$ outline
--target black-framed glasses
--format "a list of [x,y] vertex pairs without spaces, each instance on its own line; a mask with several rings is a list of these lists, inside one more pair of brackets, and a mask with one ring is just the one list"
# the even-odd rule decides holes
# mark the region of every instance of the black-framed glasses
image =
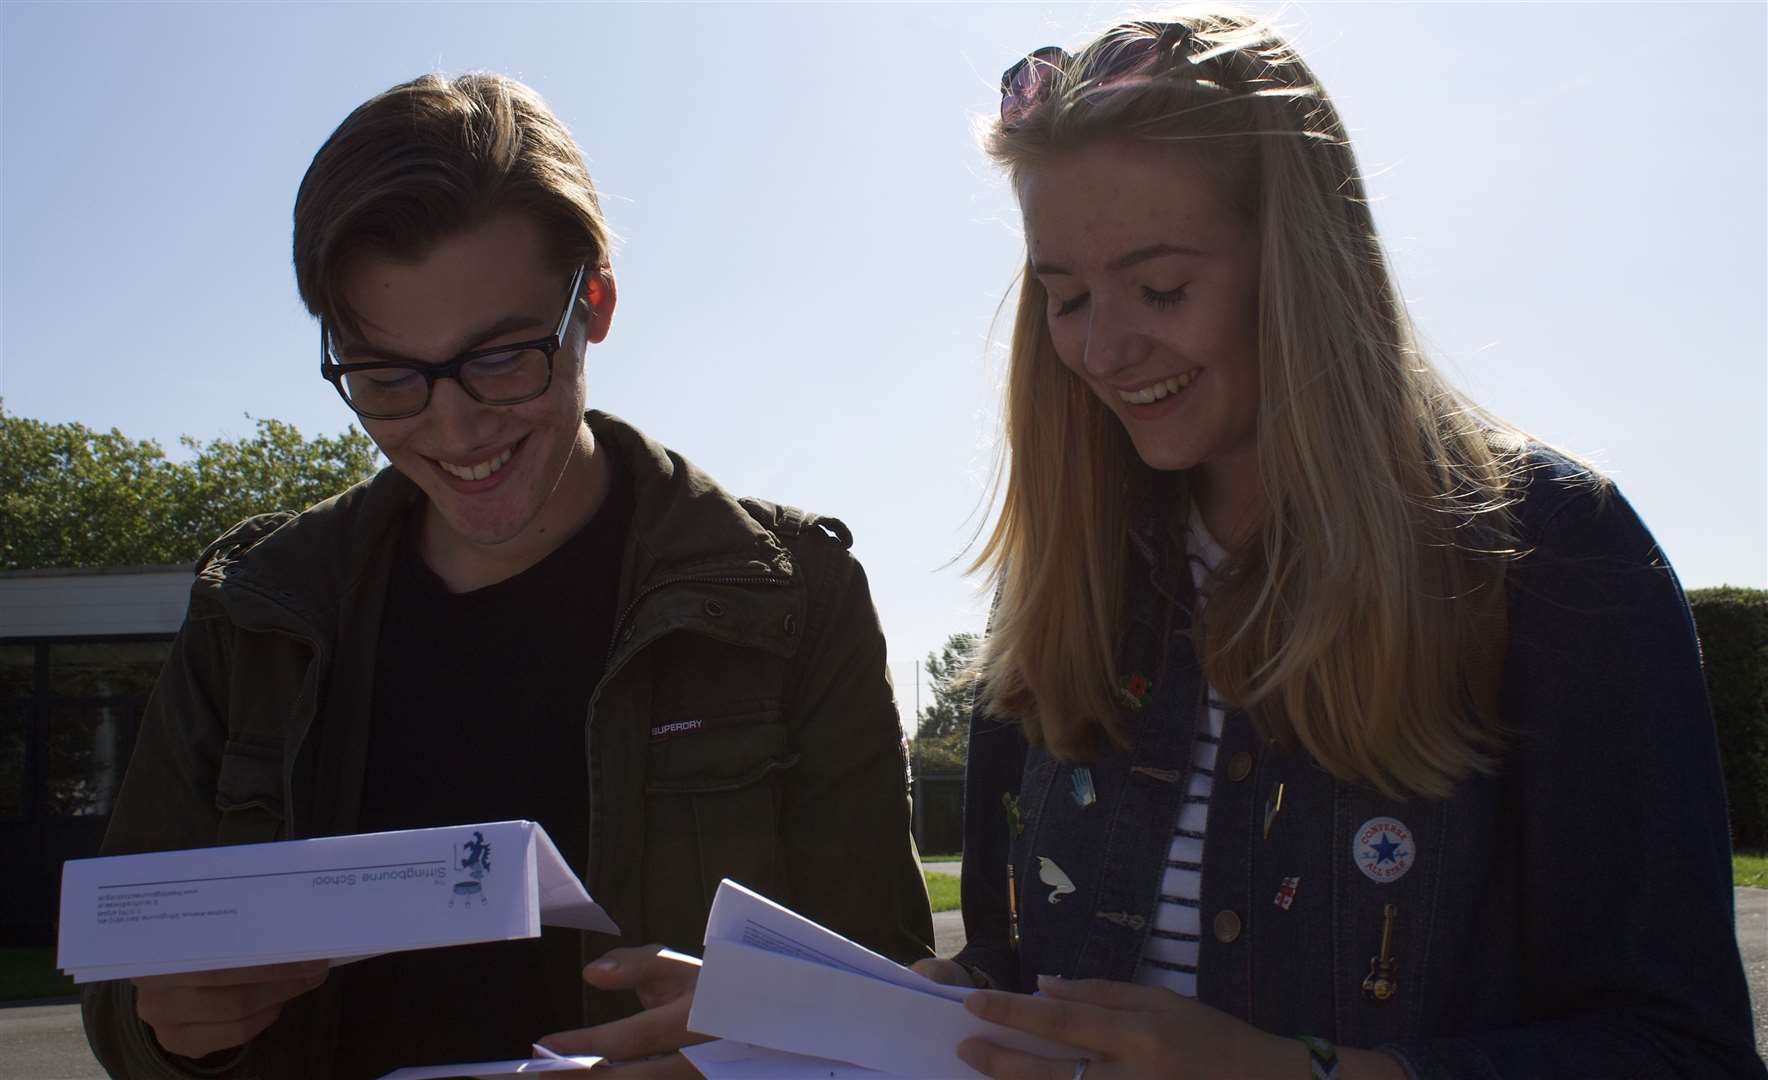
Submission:
[[550,387],[554,357],[565,339],[587,271],[587,264],[580,264],[573,276],[565,308],[552,335],[544,338],[471,350],[439,364],[410,360],[380,360],[346,363],[335,360],[328,326],[321,319],[321,372],[358,416],[386,420],[409,418],[423,411],[429,403],[436,380],[454,378],[468,395],[485,405],[502,406],[518,404],[539,397]]
[[[1004,71],[1000,81],[1000,117],[1003,127],[1009,131],[1018,126],[1032,110],[1047,100],[1059,77],[1075,59],[1060,46],[1050,45],[1035,49]],[[1099,61],[1089,80],[1091,90],[1101,90],[1120,83],[1127,77],[1148,74],[1162,58],[1178,54],[1191,36],[1192,29],[1182,22],[1138,24],[1149,32],[1144,35],[1123,37],[1109,46],[1110,52]]]

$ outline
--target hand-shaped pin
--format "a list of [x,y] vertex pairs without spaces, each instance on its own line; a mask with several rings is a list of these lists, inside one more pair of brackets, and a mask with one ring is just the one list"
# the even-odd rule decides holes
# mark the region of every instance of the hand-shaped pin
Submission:
[[1047,857],[1037,856],[1039,877],[1042,882],[1053,887],[1048,899],[1051,904],[1058,903],[1062,897],[1075,892],[1076,888],[1069,876],[1055,863]]

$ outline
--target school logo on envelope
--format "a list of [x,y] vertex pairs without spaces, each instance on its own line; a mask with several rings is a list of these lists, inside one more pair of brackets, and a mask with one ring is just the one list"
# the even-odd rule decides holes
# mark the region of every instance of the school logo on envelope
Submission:
[[454,898],[460,898],[470,904],[472,898],[478,896],[482,905],[489,902],[483,895],[483,881],[491,871],[491,846],[481,831],[473,831],[471,839],[459,845],[460,853],[458,868],[467,872],[469,880],[458,881],[454,884],[449,906],[454,907]]

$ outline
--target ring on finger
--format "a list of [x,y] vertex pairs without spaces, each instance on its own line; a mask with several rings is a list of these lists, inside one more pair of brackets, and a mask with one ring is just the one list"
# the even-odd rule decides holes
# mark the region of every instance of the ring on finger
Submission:
[[1090,1059],[1083,1058],[1076,1061],[1073,1073],[1070,1080],[1082,1080],[1087,1070],[1091,1063]]

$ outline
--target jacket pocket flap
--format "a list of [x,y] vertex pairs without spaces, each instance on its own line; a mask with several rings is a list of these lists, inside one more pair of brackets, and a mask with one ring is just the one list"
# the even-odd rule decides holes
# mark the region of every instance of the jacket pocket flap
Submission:
[[230,740],[224,751],[216,787],[215,806],[223,813],[248,809],[260,809],[279,819],[284,816],[281,752],[255,744]]
[[703,794],[737,790],[755,784],[774,771],[790,769],[798,764],[801,755],[788,754],[781,757],[764,760],[739,773],[715,776],[689,776],[677,778],[660,778],[646,782],[646,794],[666,795]]

